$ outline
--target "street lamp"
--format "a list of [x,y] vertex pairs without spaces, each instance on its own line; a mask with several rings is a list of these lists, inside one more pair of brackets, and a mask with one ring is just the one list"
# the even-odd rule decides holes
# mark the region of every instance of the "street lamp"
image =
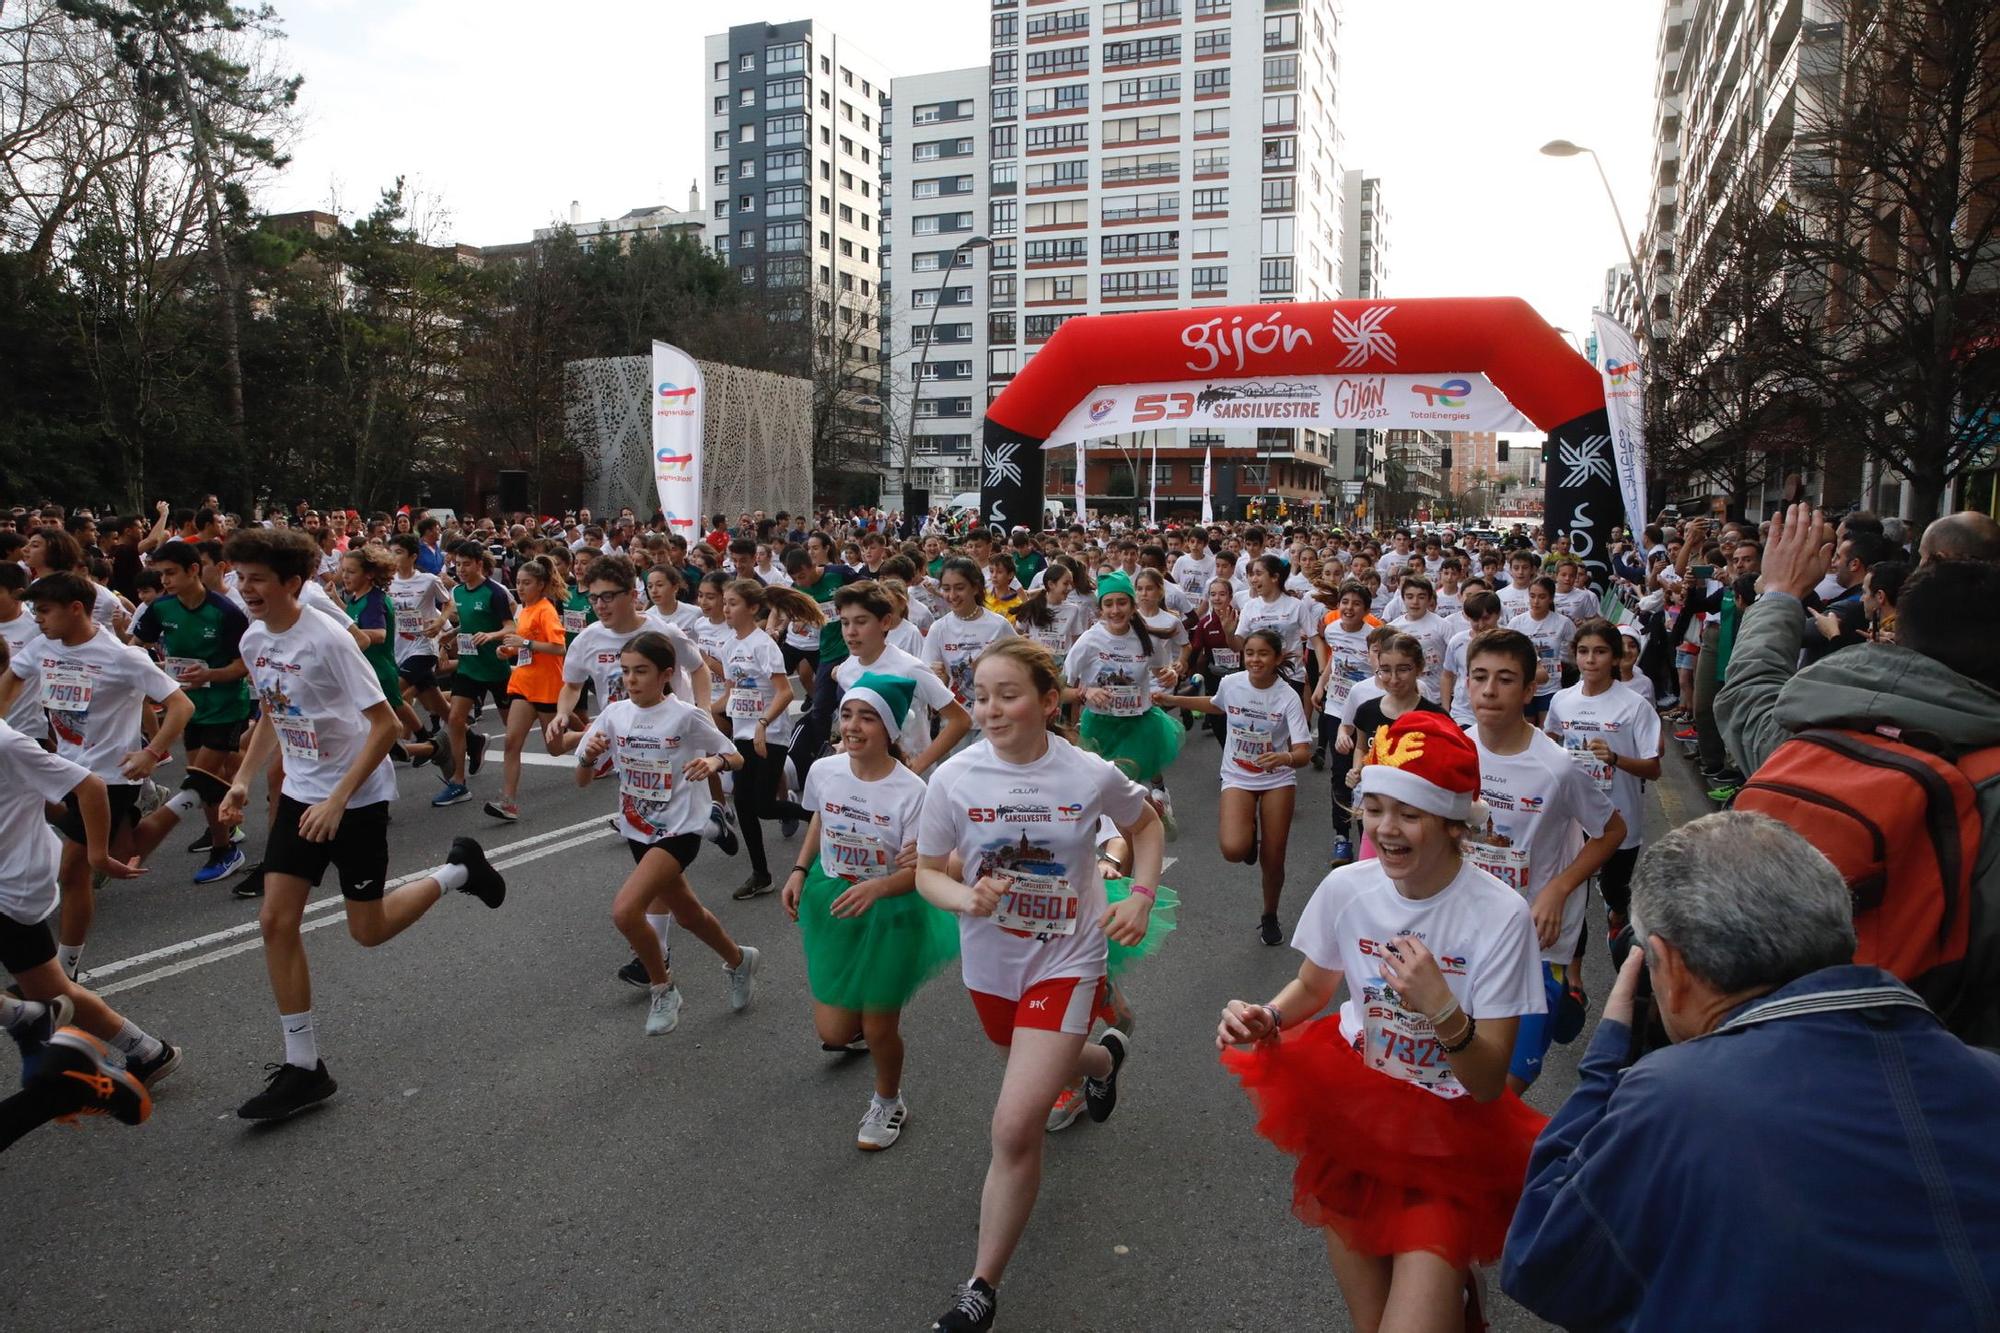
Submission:
[[915,444],[915,429],[922,373],[926,365],[938,315],[942,309],[944,292],[960,254],[971,250],[990,248],[993,242],[984,235],[974,235],[958,243],[948,258],[940,281],[917,365],[914,370],[911,391],[911,402],[903,451],[901,488],[904,523],[911,526],[912,535],[917,531],[909,508],[914,472]]
[[[1559,138],[1543,145],[1539,151],[1544,155],[1561,158],[1587,154],[1595,165],[1609,201],[1632,269],[1635,286],[1641,282],[1641,272],[1633,244],[1601,160],[1594,150]],[[1650,318],[1645,321],[1650,333]]]

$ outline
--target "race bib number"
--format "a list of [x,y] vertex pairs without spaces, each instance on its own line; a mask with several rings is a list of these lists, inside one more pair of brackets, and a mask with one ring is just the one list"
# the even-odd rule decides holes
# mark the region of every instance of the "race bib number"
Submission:
[[1610,765],[1601,760],[1589,749],[1586,741],[1574,735],[1565,735],[1565,746],[1571,761],[1576,764],[1600,791],[1610,791],[1613,785],[1613,771]]
[[1241,656],[1238,650],[1226,648],[1215,648],[1210,650],[1211,663],[1219,671],[1234,671],[1241,667]]
[[1076,929],[1080,896],[1063,876],[1015,871],[995,871],[994,876],[1008,885],[991,920],[1000,928],[1031,935],[1070,936]]
[[1275,750],[1275,727],[1269,723],[1239,725],[1232,719],[1228,732],[1233,760],[1243,767],[1261,772],[1265,770],[1256,762],[1260,757]]
[[317,760],[321,757],[316,727],[311,719],[298,715],[282,715],[273,718],[273,724],[283,755],[289,760]]
[[481,647],[474,642],[475,634],[468,632],[459,632],[454,637],[455,654],[459,657],[463,658],[477,656]]
[[1469,840],[1464,845],[1465,854],[1474,865],[1492,875],[1517,892],[1525,892],[1528,884],[1529,853],[1526,847],[1504,846]]
[[162,668],[178,683],[186,685],[196,673],[204,669],[207,665],[199,659],[179,657],[167,657],[162,660]]
[[43,707],[52,711],[70,713],[86,713],[90,708],[93,692],[92,674],[81,668],[57,666],[44,668],[41,674],[41,702]]
[[1368,1064],[1380,1072],[1425,1086],[1434,1087],[1455,1082],[1454,1075],[1437,1042],[1434,1030],[1426,1018],[1412,1013],[1389,999],[1390,993],[1385,983],[1366,987],[1365,1003]]
[[1063,631],[1052,626],[1045,628],[1030,627],[1029,636],[1032,641],[1048,649],[1059,657],[1067,652],[1070,645],[1068,637]]
[[868,835],[827,827],[822,834],[822,859],[826,869],[832,874],[849,882],[859,882],[880,877],[890,872],[890,859],[887,848],[878,840]]
[[1106,697],[1104,712],[1112,716],[1128,717],[1140,715],[1147,711],[1148,705],[1144,686],[1138,683],[1120,684],[1115,683],[1100,686]]
[[586,626],[586,613],[581,610],[566,609],[561,613],[562,627],[566,634],[575,634],[581,632]]
[[626,757],[619,761],[619,789],[621,796],[640,803],[661,804],[669,801],[674,783],[674,766],[671,760],[650,758]]
[[769,686],[749,687],[738,685],[732,690],[727,705],[727,715],[734,721],[755,721],[763,715],[771,700]]

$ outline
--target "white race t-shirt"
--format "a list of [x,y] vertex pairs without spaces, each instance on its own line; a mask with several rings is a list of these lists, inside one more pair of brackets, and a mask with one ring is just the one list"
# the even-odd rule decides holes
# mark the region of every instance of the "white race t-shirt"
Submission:
[[1599,595],[1587,588],[1575,588],[1568,592],[1558,591],[1554,599],[1555,609],[1569,618],[1574,625],[1579,625],[1585,620],[1600,614],[1602,603]]
[[[1476,728],[1471,732],[1481,765],[1482,798],[1492,811],[1484,828],[1473,833],[1466,843],[1467,859],[1531,901],[1546,884],[1573,861],[1586,839],[1602,833],[1615,810],[1610,800],[1570,761],[1563,748],[1542,731],[1533,731],[1529,745],[1519,755],[1496,755],[1480,743]],[[1580,886],[1566,901],[1560,937],[1541,954],[1545,962],[1566,963],[1572,959],[1584,919],[1587,894]]]
[[[754,741],[758,722],[775,699],[773,676],[789,700],[791,688],[781,652],[766,631],[753,628],[749,634],[739,638],[732,633],[717,655],[730,690],[726,711],[734,740]],[[788,746],[796,727],[789,710],[766,727],[766,744]]]
[[[387,702],[374,670],[349,634],[301,607],[294,624],[281,634],[255,619],[241,640],[241,653],[264,718],[271,723],[284,758],[283,795],[309,806],[327,800],[360,755],[371,731],[362,711],[373,704]],[[349,809],[394,799],[396,792],[394,769],[386,755],[349,798]]]
[[698,647],[684,632],[662,619],[642,618],[640,624],[628,631],[614,631],[602,621],[589,623],[569,646],[563,660],[562,674],[565,684],[594,684],[599,707],[626,698],[620,661],[624,646],[638,634],[649,631],[664,634],[675,652],[676,665],[669,688],[673,696],[692,703],[689,666],[699,657]]
[[704,657],[709,660],[711,673],[711,694],[710,703],[721,698],[724,687],[724,673],[719,669],[725,647],[736,636],[725,621],[709,621],[704,615],[697,622],[691,636]]
[[[888,631],[885,640],[888,645],[893,646],[915,657],[921,656],[926,635],[907,619],[900,621]],[[913,601],[912,609],[916,608]]]
[[1152,705],[1151,700],[1159,688],[1152,671],[1167,664],[1166,648],[1160,639],[1152,639],[1150,652],[1142,646],[1138,634],[1130,629],[1117,635],[1100,622],[1087,629],[1072,646],[1062,665],[1063,678],[1084,690],[1104,689],[1111,697],[1103,706],[1086,702],[1085,709],[1117,717],[1134,717],[1145,713]]
[[1561,686],[1561,665],[1574,655],[1570,647],[1574,639],[1576,625],[1566,616],[1552,609],[1548,616],[1538,621],[1530,614],[1524,614],[1509,622],[1508,627],[1525,635],[1534,642],[1538,663],[1544,669],[1547,678],[1534,690],[1537,698],[1553,695]]
[[1586,743],[1601,738],[1615,754],[1631,759],[1652,760],[1660,752],[1660,724],[1657,712],[1634,692],[1614,685],[1596,697],[1584,695],[1582,683],[1561,690],[1553,697],[1544,727],[1599,790],[1607,793],[1628,827],[1621,848],[1633,848],[1643,845],[1644,782],[1625,769],[1613,770],[1593,757]]
[[1340,617],[1335,615],[1325,619],[1319,633],[1330,649],[1323,709],[1326,714],[1338,716],[1354,685],[1373,679],[1373,670],[1368,651],[1367,639],[1372,631],[1365,620],[1359,629],[1351,631],[1344,629]]
[[1467,678],[1467,650],[1472,633],[1471,629],[1462,629],[1452,636],[1447,647],[1445,667],[1454,677],[1453,692],[1449,710],[1452,720],[1469,734],[1477,721],[1470,703],[1470,690]]
[[1286,593],[1267,601],[1253,596],[1241,603],[1237,633],[1245,637],[1254,630],[1267,629],[1278,634],[1284,647],[1281,669],[1290,678],[1299,678],[1303,668],[1303,645],[1316,631],[1325,609],[1315,602],[1304,602]]
[[[38,692],[24,687],[18,690],[4,720],[17,730],[30,737],[39,738],[47,734],[47,721]],[[40,636],[38,625],[30,613],[25,608],[12,621],[0,621],[0,637],[7,645],[10,661],[20,657],[30,643]]]
[[1451,628],[1443,618],[1432,612],[1420,618],[1405,616],[1392,622],[1392,627],[1417,639],[1423,647],[1423,664],[1419,679],[1419,692],[1433,704],[1441,698],[1441,676],[1444,669],[1445,656],[1451,635]]
[[393,577],[386,592],[394,612],[394,659],[399,664],[418,656],[439,656],[439,641],[422,633],[423,626],[438,617],[444,609],[453,603],[437,577],[421,571],[408,578]]
[[0,721],[0,913],[25,926],[45,919],[58,906],[58,875],[63,841],[45,817],[45,803],[59,800],[91,774],[81,765],[42,749],[38,742]]
[[1017,633],[1047,648],[1059,661],[1064,659],[1080,635],[1094,622],[1094,611],[1085,597],[1073,593],[1060,602],[1049,605],[1051,623],[1046,628],[1023,622],[1017,626]]
[[1335,869],[1322,880],[1299,918],[1292,945],[1318,967],[1344,975],[1348,994],[1338,1014],[1342,1035],[1357,1048],[1369,1067],[1448,1099],[1466,1095],[1438,1044],[1428,1016],[1410,1008],[1382,975],[1380,961],[1386,946],[1405,934],[1419,939],[1435,957],[1448,989],[1466,1014],[1477,1021],[1544,1013],[1546,1004],[1532,920],[1525,901],[1468,861],[1440,892],[1420,901],[1405,897],[1372,858]]
[[934,713],[954,701],[952,692],[926,663],[916,656],[891,644],[886,645],[872,662],[864,665],[852,654],[835,667],[834,676],[843,691],[852,688],[864,674],[880,674],[910,679],[914,685],[913,699],[896,741],[905,761],[913,762],[929,747],[932,738],[930,720]]
[[1050,734],[1043,757],[1020,766],[1003,761],[983,739],[941,764],[932,776],[919,825],[919,854],[940,858],[958,852],[965,884],[990,875],[1010,884],[993,917],[960,917],[964,982],[972,990],[1015,1000],[1039,981],[1065,977],[1102,977],[1108,950],[1101,922],[1108,905],[1096,857],[1096,830],[1100,814],[1129,829],[1146,810],[1145,790],[1104,760]]
[[48,734],[56,740],[58,753],[83,767],[109,785],[133,785],[119,767],[123,756],[144,746],[141,723],[143,701],[162,702],[181,687],[138,648],[124,643],[101,626],[84,643],[71,647],[39,635],[13,658],[10,669],[22,682],[21,691],[34,698],[47,715]]
[[932,667],[943,666],[954,697],[970,710],[972,704],[974,667],[978,655],[996,639],[1014,636],[1014,631],[1006,618],[982,607],[971,619],[952,613],[939,618],[925,636],[921,659]]
[[899,763],[885,778],[869,782],[855,775],[849,755],[830,755],[812,766],[805,781],[803,805],[819,818],[819,851],[822,867],[830,874],[856,883],[895,873],[896,859],[906,844],[914,843],[927,788],[924,781]]
[[585,735],[604,734],[611,743],[606,757],[619,785],[619,832],[630,841],[647,845],[701,830],[708,816],[709,798],[706,783],[682,781],[682,772],[688,762],[700,756],[733,753],[734,749],[706,713],[670,695],[649,709],[641,709],[627,697],[608,704]]
[[1516,587],[1510,584],[1496,590],[1501,603],[1500,625],[1510,627],[1515,619],[1528,614],[1529,608],[1529,591],[1527,587]]
[[1213,552],[1206,551],[1198,560],[1184,552],[1176,558],[1172,566],[1172,581],[1186,593],[1198,599],[1205,598],[1209,582],[1215,577],[1216,561]]
[[1274,752],[1285,753],[1295,744],[1312,742],[1313,734],[1296,689],[1281,678],[1263,690],[1252,685],[1248,672],[1237,672],[1223,677],[1214,694],[1214,704],[1223,711],[1226,727],[1220,773],[1223,787],[1251,790],[1266,790],[1297,785],[1297,771],[1289,766],[1267,771],[1255,763],[1258,755]]

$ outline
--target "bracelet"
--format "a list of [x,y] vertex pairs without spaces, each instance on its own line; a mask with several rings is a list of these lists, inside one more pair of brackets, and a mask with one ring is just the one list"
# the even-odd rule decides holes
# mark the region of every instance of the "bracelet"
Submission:
[[153,757],[158,762],[163,763],[168,762],[171,758],[171,751],[163,753],[148,746],[144,748],[144,752]]
[[1459,1053],[1471,1045],[1476,1034],[1476,1020],[1465,1014],[1466,1024],[1464,1035],[1456,1042],[1446,1042],[1440,1039],[1439,1048],[1447,1055]]
[[1130,895],[1135,896],[1143,896],[1152,902],[1156,902],[1156,891],[1150,886],[1134,882],[1130,887]]
[[1262,1007],[1270,1017],[1272,1022],[1270,1037],[1274,1038],[1283,1031],[1283,1015],[1276,1005],[1266,1003]]
[[790,873],[795,874],[804,875],[809,874],[809,867],[801,865],[795,865]]
[[1453,1015],[1463,1012],[1455,995],[1442,1010],[1435,1014],[1429,1016],[1434,1030],[1450,1019]]

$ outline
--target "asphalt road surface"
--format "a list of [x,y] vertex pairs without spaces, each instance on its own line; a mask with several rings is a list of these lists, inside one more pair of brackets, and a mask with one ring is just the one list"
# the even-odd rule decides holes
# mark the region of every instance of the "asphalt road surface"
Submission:
[[[365,951],[346,937],[331,876],[307,917],[320,1042],[340,1095],[290,1123],[254,1128],[233,1116],[283,1050],[256,934],[255,905],[189,882],[191,830],[158,853],[149,879],[104,890],[84,972],[135,1020],[186,1049],[147,1126],[47,1127],[0,1158],[8,1231],[0,1329],[581,1328],[911,1330],[925,1328],[971,1269],[990,1108],[1002,1069],[953,973],[939,978],[906,1011],[908,1129],[891,1152],[859,1153],[853,1136],[872,1087],[868,1061],[817,1049],[798,940],[776,896],[730,901],[748,866],[706,847],[690,876],[705,902],[766,960],[754,1005],[733,1016],[720,963],[678,931],[674,950],[686,1006],[676,1034],[643,1035],[644,995],[612,978],[628,954],[607,913],[630,860],[608,825],[608,790],[575,791],[566,759],[528,768],[522,823],[501,827],[478,808],[498,787],[498,744],[469,804],[434,812],[429,770],[404,771],[392,831],[392,874],[421,873],[464,831],[482,838],[511,885],[499,912],[456,894],[387,947]],[[1296,970],[1297,954],[1256,942],[1256,871],[1223,863],[1214,847],[1217,749],[1197,732],[1171,773],[1181,831],[1165,878],[1185,899],[1178,933],[1126,983],[1140,1022],[1115,1119],[1050,1136],[1039,1207],[1002,1290],[1003,1330],[1258,1330],[1350,1327],[1318,1235],[1289,1216],[1290,1161],[1253,1133],[1252,1106],[1217,1064],[1211,1036],[1223,1000],[1268,997]],[[1325,776],[1307,769],[1282,916],[1288,930],[1325,866]],[[1648,815],[1653,834],[1704,809],[1676,757]],[[1552,1111],[1572,1088],[1582,1042],[1553,1051],[1531,1102]],[[1543,1327],[1491,1287],[1497,1328]],[[1594,1018],[1609,981],[1601,947],[1586,967]],[[788,868],[794,845],[773,847],[772,865]]]

